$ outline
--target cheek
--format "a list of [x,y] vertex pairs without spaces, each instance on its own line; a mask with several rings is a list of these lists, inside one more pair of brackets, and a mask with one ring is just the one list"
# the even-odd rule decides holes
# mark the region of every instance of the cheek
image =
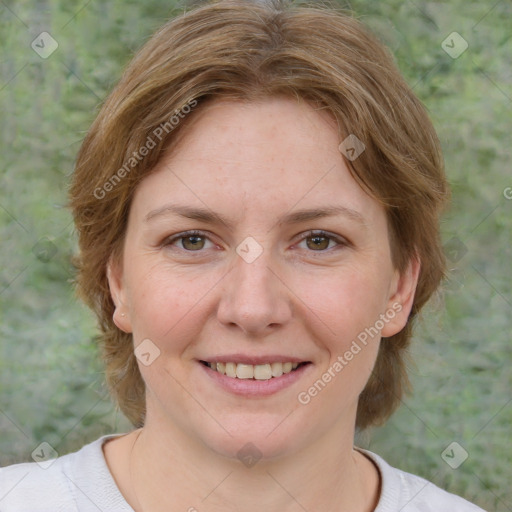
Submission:
[[385,307],[385,283],[379,281],[371,268],[359,269],[345,267],[341,273],[332,272],[329,276],[308,280],[301,289],[306,292],[304,302],[308,307],[308,334],[324,355],[314,376],[301,391],[297,398],[309,415],[318,417],[328,416],[328,422],[334,422],[356,413],[358,400],[371,374],[378,352],[380,338],[379,334],[369,335],[366,330],[374,325]]
[[[155,265],[150,271],[143,273],[133,272],[132,286],[130,286],[130,308],[135,342],[145,338],[150,338],[158,344],[161,350],[174,350],[181,349],[181,340],[190,340],[190,336],[200,329],[201,323],[200,316],[205,313],[201,305],[205,301],[208,291],[214,287],[219,278],[207,273],[182,275],[174,270],[167,268],[167,265]],[[172,339],[172,346],[168,343]]]
[[328,337],[329,344],[332,348],[341,350],[362,332],[374,325],[380,314],[384,312],[387,302],[387,283],[369,269],[346,269],[342,272],[334,272],[321,278],[308,282],[308,286],[303,287],[305,294],[305,302],[314,312],[322,322]]

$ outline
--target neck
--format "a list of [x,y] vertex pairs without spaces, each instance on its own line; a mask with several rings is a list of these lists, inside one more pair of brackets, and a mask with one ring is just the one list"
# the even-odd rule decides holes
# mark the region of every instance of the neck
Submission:
[[290,455],[268,459],[263,458],[253,465],[244,465],[240,460],[222,456],[190,439],[184,432],[160,428],[161,423],[148,422],[134,437],[129,464],[136,512],[174,510],[229,512],[242,509],[246,512],[254,512],[262,510],[285,512],[311,510],[372,512],[378,502],[379,486],[378,472],[371,462],[353,449],[353,431],[344,433],[334,428],[331,434]]

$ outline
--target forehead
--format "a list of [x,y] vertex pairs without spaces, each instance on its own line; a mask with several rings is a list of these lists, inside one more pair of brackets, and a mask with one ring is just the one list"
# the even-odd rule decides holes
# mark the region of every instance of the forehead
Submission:
[[218,100],[195,112],[178,144],[162,158],[152,174],[145,178],[136,191],[133,207],[143,216],[177,199],[180,203],[238,215],[242,212],[259,217],[273,219],[287,211],[325,205],[338,206],[358,212],[366,221],[383,214],[380,205],[366,194],[352,177],[338,148],[340,141],[336,123],[326,112],[314,108],[308,103],[291,98],[278,97],[250,103],[235,101]]

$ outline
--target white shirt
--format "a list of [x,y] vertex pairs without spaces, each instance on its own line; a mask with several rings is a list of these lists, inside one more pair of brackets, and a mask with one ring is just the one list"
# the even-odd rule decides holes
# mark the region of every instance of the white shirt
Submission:
[[[79,451],[55,458],[45,470],[37,462],[16,464],[0,468],[0,512],[133,512],[119,490],[108,467],[101,447],[106,440],[124,434],[112,434],[104,436],[82,447]],[[376,454],[366,450],[360,450],[373,460],[380,471],[382,484],[379,502],[375,512],[484,512],[482,509],[457,496],[447,493],[426,480],[392,467]]]

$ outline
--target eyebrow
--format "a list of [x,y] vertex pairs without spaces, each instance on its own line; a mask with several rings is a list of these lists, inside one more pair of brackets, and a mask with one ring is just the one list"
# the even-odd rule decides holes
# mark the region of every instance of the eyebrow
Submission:
[[[294,211],[286,214],[278,219],[277,224],[295,224],[322,218],[341,215],[366,227],[366,222],[363,216],[358,211],[339,205],[333,205],[320,208],[304,209]],[[212,224],[223,224],[229,229],[233,229],[233,223],[229,220],[220,214],[204,208],[173,204],[168,204],[151,211],[145,217],[146,222],[158,217],[174,214],[186,218]]]

